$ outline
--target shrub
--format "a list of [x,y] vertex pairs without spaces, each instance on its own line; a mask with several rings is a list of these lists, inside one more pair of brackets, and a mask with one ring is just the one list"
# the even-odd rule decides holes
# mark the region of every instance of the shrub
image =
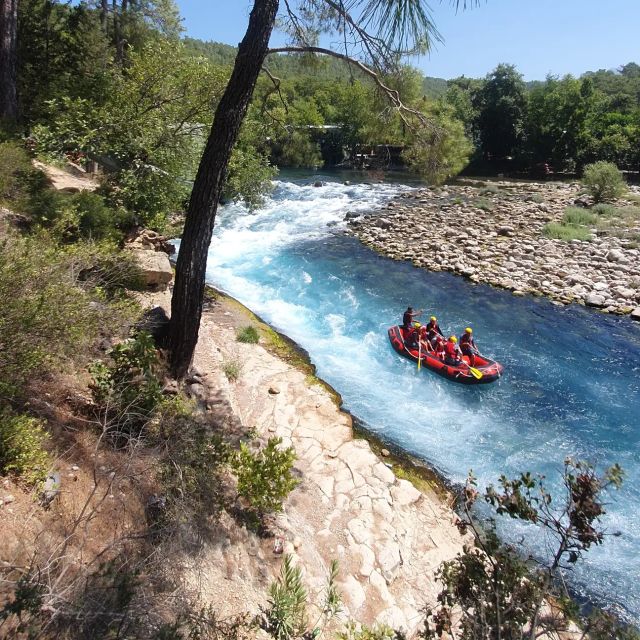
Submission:
[[370,628],[364,625],[359,628],[354,623],[350,622],[342,632],[338,633],[337,640],[401,640],[404,636],[396,632],[387,625],[381,624],[377,624]]
[[525,198],[525,201],[529,202],[533,202],[538,204],[542,204],[544,202],[544,198],[539,194],[535,193]]
[[242,363],[235,359],[223,362],[222,368],[225,375],[230,382],[234,382],[238,380],[242,371]]
[[493,211],[494,207],[493,203],[485,198],[478,198],[473,203],[475,207],[484,211],[489,212]]
[[240,449],[235,456],[233,464],[238,480],[238,494],[249,502],[251,508],[259,513],[281,511],[283,501],[298,483],[293,477],[291,472],[295,458],[295,453],[292,447],[280,450],[279,446],[283,441],[279,438],[270,438],[265,447],[256,453],[252,452],[245,443],[241,443]]
[[300,637],[306,630],[307,622],[306,615],[307,593],[302,582],[302,573],[300,568],[293,565],[291,555],[284,555],[280,575],[276,581],[270,585],[269,592],[268,608],[266,612],[266,628],[275,640],[289,640]]
[[0,201],[15,201],[24,195],[24,177],[34,171],[31,165],[29,157],[25,149],[16,144],[15,142],[8,141],[0,143]]
[[159,421],[159,440],[165,449],[166,453],[160,467],[159,477],[167,503],[164,521],[156,524],[165,525],[195,525],[196,534],[200,534],[206,531],[210,517],[218,513],[224,505],[224,492],[220,490],[223,482],[223,472],[230,459],[230,451],[228,445],[208,425],[200,423],[191,413],[190,409],[178,396],[178,400],[164,405]]
[[500,190],[496,185],[492,184],[488,184],[486,187],[482,188],[480,192],[482,195],[486,195],[490,196],[492,195],[496,195],[500,193]]
[[50,462],[49,456],[44,446],[49,437],[43,427],[43,422],[34,418],[23,415],[15,415],[6,410],[0,413],[0,470],[3,474],[14,473],[28,484],[35,484],[45,479]]
[[83,191],[69,198],[68,207],[73,213],[77,221],[78,232],[81,237],[90,238],[97,240],[106,239],[120,239],[122,235],[122,230],[126,230],[130,222],[124,210],[115,211],[108,206],[101,195],[87,191]]
[[259,336],[258,332],[255,327],[251,326],[247,326],[238,330],[236,334],[236,338],[238,342],[256,344],[259,342]]
[[[9,237],[0,245],[0,340],[3,349],[0,359],[0,396],[13,397],[20,394],[24,385],[33,378],[58,365],[67,357],[81,358],[97,335],[98,321],[98,309],[90,305],[92,299],[88,291],[79,286],[77,265],[44,234],[27,238]],[[102,315],[109,316],[109,309],[105,306],[101,310]]]
[[626,184],[622,174],[614,164],[604,161],[600,161],[587,165],[584,170],[583,183],[596,203],[613,200],[626,192]]
[[585,226],[594,224],[597,219],[597,215],[583,208],[577,207],[567,207],[563,216],[563,223],[566,225],[581,225]]
[[576,239],[583,241],[590,241],[592,238],[590,231],[583,226],[566,225],[559,223],[552,222],[545,225],[542,232],[548,238],[568,241]]
[[612,204],[598,203],[591,208],[591,211],[598,215],[603,216],[608,216],[613,215],[616,211],[616,209]]
[[101,408],[103,417],[110,431],[116,430],[125,434],[138,433],[151,417],[162,400],[162,388],[156,372],[158,368],[158,361],[156,349],[152,336],[146,332],[141,332],[134,337],[114,347],[110,354],[112,362],[108,364],[101,361],[93,363],[90,368],[93,378],[91,389],[95,401]]

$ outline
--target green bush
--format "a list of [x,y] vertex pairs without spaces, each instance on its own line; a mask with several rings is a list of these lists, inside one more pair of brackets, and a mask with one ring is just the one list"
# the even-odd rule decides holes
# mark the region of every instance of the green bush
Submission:
[[130,223],[128,216],[124,210],[115,211],[108,206],[101,195],[87,191],[83,191],[69,198],[68,206],[75,215],[80,236],[96,240],[109,239],[120,239],[123,235],[121,230],[126,230]]
[[252,326],[247,326],[240,329],[236,332],[236,338],[238,342],[256,344],[259,342],[259,336],[258,332],[256,328]]
[[300,568],[293,565],[291,555],[285,555],[281,566],[280,577],[270,585],[268,607],[265,613],[266,621],[266,629],[275,640],[290,640],[301,637],[305,633],[307,626],[306,608],[307,604],[307,593],[302,581],[302,573]]
[[610,216],[616,213],[616,207],[610,204],[603,203],[599,203],[594,205],[591,209],[591,211],[600,216]]
[[240,449],[236,454],[233,461],[234,469],[238,479],[238,494],[247,500],[251,508],[260,513],[281,511],[283,501],[298,483],[294,478],[291,471],[295,460],[295,453],[292,447],[280,450],[279,446],[283,441],[279,438],[270,438],[265,447],[256,453],[252,452],[245,443],[241,443]]
[[[92,298],[86,290],[78,285],[78,266],[45,235],[39,235],[28,238],[8,237],[0,246],[0,342],[3,351],[0,360],[0,396],[7,398],[20,395],[28,381],[57,366],[67,357],[81,358],[97,335],[99,322],[98,310],[90,305]],[[102,313],[108,317],[109,311],[105,308]]]
[[43,427],[44,422],[25,415],[15,415],[6,410],[0,413],[0,470],[2,474],[13,473],[29,484],[37,484],[45,479],[50,463],[50,458],[44,446],[48,439],[48,435]]
[[599,161],[585,166],[583,178],[583,183],[596,203],[614,200],[622,195],[626,192],[627,188],[622,174],[614,164],[604,161]]
[[162,388],[157,374],[158,366],[157,352],[152,336],[146,332],[141,332],[134,337],[114,347],[110,354],[112,362],[108,364],[101,361],[93,363],[90,368],[93,378],[91,389],[95,402],[102,410],[104,417],[109,424],[109,430],[125,434],[138,433],[150,419],[162,400]]
[[357,627],[353,622],[349,622],[343,632],[338,633],[337,640],[400,640],[403,636],[395,632],[392,628],[387,625],[382,624],[377,624],[370,628],[366,626]]
[[499,194],[501,192],[500,190],[496,185],[492,184],[488,184],[487,186],[481,189],[480,193],[483,195],[489,195],[487,196],[495,195]]
[[585,226],[592,225],[597,221],[597,215],[583,208],[577,207],[567,207],[563,216],[563,223],[566,225],[581,225]]
[[161,525],[195,525],[197,532],[204,532],[207,528],[210,517],[218,513],[223,506],[224,492],[220,490],[223,483],[223,474],[231,455],[228,445],[208,425],[198,422],[182,399],[178,398],[175,402],[168,403],[163,407],[159,422],[159,433],[157,438],[165,450],[165,456],[160,466],[159,475],[163,494],[167,499],[166,515]]
[[542,232],[548,238],[570,241],[575,239],[583,241],[588,241],[592,239],[592,236],[589,230],[585,227],[572,225],[568,225],[552,222],[545,225]]
[[0,143],[0,200],[6,203],[13,202],[17,200],[24,195],[24,177],[34,171],[26,150],[14,142],[10,141]]

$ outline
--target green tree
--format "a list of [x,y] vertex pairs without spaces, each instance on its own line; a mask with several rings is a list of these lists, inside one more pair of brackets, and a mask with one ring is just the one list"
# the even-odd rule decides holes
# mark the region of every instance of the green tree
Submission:
[[403,156],[409,167],[433,183],[438,184],[443,182],[448,178],[458,174],[466,165],[472,150],[472,144],[466,136],[462,122],[454,117],[453,108],[440,102],[429,106],[425,111],[429,114],[436,126],[432,131],[426,132],[416,137],[404,151]]
[[545,82],[532,90],[529,97],[527,142],[534,162],[551,161],[556,169],[574,169],[580,158],[586,134],[586,123],[588,114],[593,105],[592,97],[583,88],[583,82],[570,76],[560,79],[550,76]]
[[101,104],[90,99],[65,97],[47,103],[51,116],[51,125],[34,127],[33,134],[40,152],[60,157],[70,153],[81,153],[100,160],[109,170],[103,191],[115,206],[124,207],[137,215],[140,222],[149,225],[161,225],[167,214],[180,208],[188,195],[189,181],[194,173],[213,105],[218,99],[226,80],[225,72],[204,60],[185,55],[179,42],[152,40],[140,50],[130,54],[129,65],[124,73],[113,77],[108,96]]
[[[567,615],[562,608],[571,604],[564,580],[559,579],[561,571],[573,567],[592,546],[602,544],[605,538],[599,521],[605,513],[604,492],[621,486],[623,474],[619,466],[615,464],[599,476],[589,463],[566,459],[562,475],[563,494],[553,497],[546,488],[544,477],[525,473],[514,479],[500,478],[499,487],[489,486],[483,494],[478,491],[475,478],[470,473],[465,489],[464,516],[458,525],[462,532],[471,534],[472,542],[455,558],[442,564],[438,576],[443,585],[436,608],[428,612],[423,637],[429,639],[455,638],[461,640],[534,640],[540,636],[552,637],[565,628]],[[474,505],[479,501],[489,503],[498,514],[520,520],[540,528],[545,536],[548,556],[531,567],[522,559],[522,551],[499,542],[491,522],[488,530],[479,527],[472,516]],[[588,637],[588,625],[582,638]]]
[[524,140],[524,132],[526,113],[526,93],[522,75],[518,73],[513,65],[501,64],[493,72],[488,75],[484,84],[477,95],[477,107],[479,111],[478,122],[479,134],[482,151],[485,157],[499,159],[518,155]]

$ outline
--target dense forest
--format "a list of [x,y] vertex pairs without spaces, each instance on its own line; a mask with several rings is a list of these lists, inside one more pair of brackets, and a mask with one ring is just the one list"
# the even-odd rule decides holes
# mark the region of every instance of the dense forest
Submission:
[[[385,79],[391,89],[398,89],[405,105],[422,112],[441,132],[430,140],[415,134],[365,73],[334,58],[305,54],[269,55],[233,156],[224,197],[243,197],[251,205],[258,202],[276,166],[311,167],[324,165],[381,166],[404,164],[433,181],[441,181],[467,167],[467,172],[538,171],[545,165],[555,171],[580,172],[582,165],[597,160],[609,160],[628,172],[637,170],[640,160],[640,66],[630,62],[619,69],[590,72],[580,77],[549,77],[543,82],[525,83],[513,65],[500,65],[483,79],[459,78],[447,81],[427,77],[409,65]],[[103,192],[110,202],[146,223],[157,222],[183,203],[216,106],[229,75],[236,51],[234,47],[183,37],[176,9],[168,0],[130,4],[117,2],[106,10],[100,2],[72,5],[50,0],[22,0],[18,6],[17,62],[18,133],[27,139],[32,151],[45,158],[84,157],[97,161],[110,175]]]

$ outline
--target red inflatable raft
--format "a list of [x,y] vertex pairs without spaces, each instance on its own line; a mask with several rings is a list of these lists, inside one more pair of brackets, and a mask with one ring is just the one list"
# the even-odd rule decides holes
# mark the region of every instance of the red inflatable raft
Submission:
[[[423,352],[421,354],[421,365],[453,381],[465,384],[485,384],[497,380],[503,372],[503,366],[499,363],[478,355],[475,358],[474,368],[480,371],[482,376],[478,378],[471,374],[467,356],[463,356],[465,363],[458,366],[447,365],[444,361],[432,354]],[[400,354],[416,362],[418,361],[418,350],[407,346],[404,340],[403,328],[395,325],[388,330],[389,339],[394,349]]]

